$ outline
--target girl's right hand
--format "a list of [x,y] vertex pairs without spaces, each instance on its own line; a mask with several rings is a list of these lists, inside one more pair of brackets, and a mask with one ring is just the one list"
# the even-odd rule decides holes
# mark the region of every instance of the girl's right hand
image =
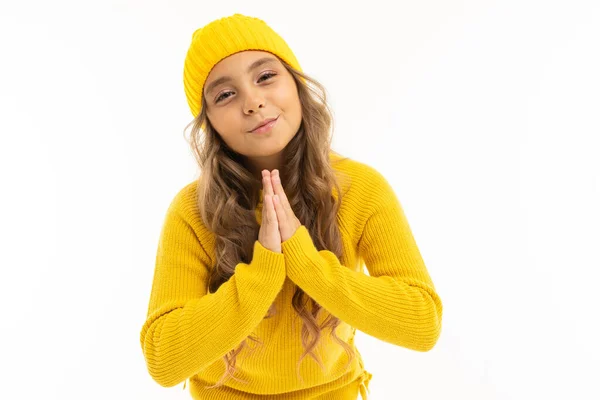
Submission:
[[263,191],[262,221],[259,232],[258,239],[262,246],[274,252],[282,253],[281,240],[276,212],[274,207],[273,198],[274,192],[271,181],[271,172],[266,169],[262,171]]

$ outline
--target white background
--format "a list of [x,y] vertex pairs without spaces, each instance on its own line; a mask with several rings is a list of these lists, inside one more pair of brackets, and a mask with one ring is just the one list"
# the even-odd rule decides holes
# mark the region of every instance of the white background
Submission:
[[387,344],[358,331],[357,343],[372,377],[371,399],[600,399],[597,381],[600,371],[598,276],[600,239],[600,3],[593,1],[371,1],[367,2],[105,1],[2,1],[0,8],[0,201],[1,399],[190,399],[188,389],[159,387],[147,372],[139,340],[149,298],[158,237],[166,209],[177,190],[197,177],[197,167],[184,137],[184,128],[192,119],[183,93],[182,64],[194,30],[214,19],[237,12],[262,18],[289,43],[305,71],[326,86],[335,113],[334,150],[378,169],[394,186],[444,306],[443,332],[434,349],[425,354]]

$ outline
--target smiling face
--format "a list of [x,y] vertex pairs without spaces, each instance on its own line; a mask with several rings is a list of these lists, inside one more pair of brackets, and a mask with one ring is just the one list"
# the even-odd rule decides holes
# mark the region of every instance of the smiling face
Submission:
[[[280,168],[281,152],[296,134],[301,124],[302,111],[296,84],[292,75],[282,64],[277,57],[267,51],[241,51],[222,60],[214,66],[207,78],[204,87],[206,113],[209,121],[229,147],[249,160],[256,170]],[[252,133],[252,129],[264,120],[277,117],[276,123],[267,133]]]

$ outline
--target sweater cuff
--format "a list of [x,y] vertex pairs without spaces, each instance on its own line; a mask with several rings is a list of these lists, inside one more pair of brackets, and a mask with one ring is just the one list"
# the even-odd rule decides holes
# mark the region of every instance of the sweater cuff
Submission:
[[240,284],[247,289],[251,300],[259,298],[267,299],[271,302],[281,289],[286,277],[286,271],[285,260],[283,254],[271,251],[262,246],[257,239],[254,244],[254,251],[252,260],[248,263],[241,263],[236,266],[235,273],[239,280]]
[[291,237],[282,243],[282,252],[286,255],[288,272],[292,274],[306,272],[309,267],[306,261],[313,260],[317,261],[320,256],[318,251],[315,246],[308,230],[304,225],[301,225]]
[[276,252],[266,248],[261,244],[259,240],[256,240],[254,244],[253,254],[253,258],[249,265],[265,265],[284,265],[284,254]]

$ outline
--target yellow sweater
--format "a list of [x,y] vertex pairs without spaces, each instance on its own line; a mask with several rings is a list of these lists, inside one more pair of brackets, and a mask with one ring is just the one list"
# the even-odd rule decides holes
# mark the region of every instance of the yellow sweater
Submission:
[[[162,387],[171,387],[189,380],[189,390],[193,399],[356,399],[359,393],[366,400],[371,375],[364,367],[363,360],[354,343],[356,329],[388,343],[423,352],[431,350],[440,336],[443,307],[420,253],[400,203],[388,181],[374,168],[349,158],[333,167],[351,179],[341,185],[343,196],[338,221],[342,235],[345,265],[331,252],[317,250],[306,227],[302,225],[291,238],[282,243],[282,253],[271,252],[255,240],[252,262],[237,264],[234,275],[214,293],[207,293],[207,277],[214,260],[214,235],[202,224],[195,201],[197,182],[191,182],[179,191],[168,208],[160,236],[147,317],[140,333],[140,342],[150,376]],[[300,367],[303,384],[297,379],[296,364],[304,350],[300,335],[302,323],[291,304],[295,283],[326,310],[343,321],[336,330],[337,335],[354,349],[356,356],[349,372],[343,371],[348,359],[345,349],[330,338],[330,329],[323,330],[316,352],[326,367],[325,371],[309,356],[304,358]],[[245,357],[246,348],[237,357],[235,377],[248,383],[229,378],[220,388],[204,389],[219,380],[225,371],[223,357],[251,334],[260,338],[264,344],[253,344],[251,356]],[[263,319],[272,302],[276,302],[277,315],[269,319]],[[261,201],[256,211],[257,221],[261,222],[262,192]],[[364,274],[363,265],[368,269],[369,275]]]

